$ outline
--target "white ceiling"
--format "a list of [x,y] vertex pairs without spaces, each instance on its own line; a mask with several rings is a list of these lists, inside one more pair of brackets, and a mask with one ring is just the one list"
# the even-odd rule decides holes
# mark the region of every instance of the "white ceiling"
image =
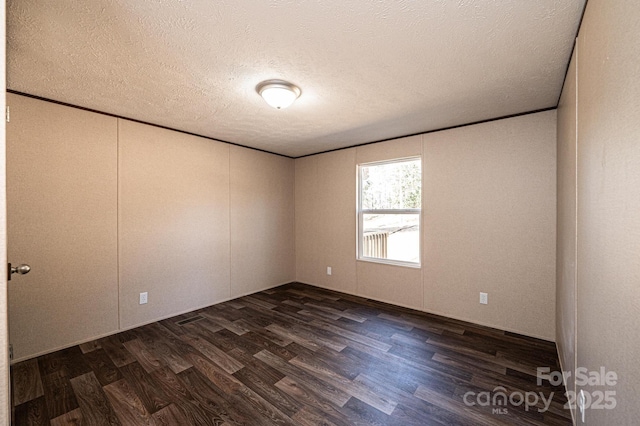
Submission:
[[[585,0],[389,0],[367,1],[337,0],[154,0],[9,0],[7,7],[7,80],[8,89],[294,157],[313,153],[556,106]],[[255,85],[266,79],[286,79],[302,88],[302,96],[287,110],[273,110],[255,93]]]

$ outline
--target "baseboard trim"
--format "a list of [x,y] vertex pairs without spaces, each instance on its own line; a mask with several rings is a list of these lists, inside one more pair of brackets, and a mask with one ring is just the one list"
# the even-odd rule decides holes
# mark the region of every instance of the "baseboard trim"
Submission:
[[286,282],[267,286],[266,287],[239,295],[232,296],[203,306],[191,308],[187,310],[159,317],[153,320],[122,328],[95,336],[86,339],[82,339],[72,343],[59,346],[54,348],[11,360],[10,365],[29,360],[37,357],[73,347],[82,344],[113,335],[129,330],[140,327],[177,316],[182,315],[212,306],[239,298],[257,293],[284,285],[293,283],[296,281],[290,281]]
[[[467,318],[458,317],[424,309],[419,309],[413,306],[405,305],[379,298],[377,298],[324,286],[297,280],[266,286],[263,288],[222,299],[214,303],[192,308],[179,312],[160,317],[152,320],[84,339],[65,345],[24,357],[18,358],[11,360],[11,365],[61,350],[126,331],[177,316],[192,312],[222,303],[282,286],[284,285],[297,283],[362,298],[367,299],[433,315],[495,329],[501,331],[505,331],[554,343],[556,342],[547,338],[513,329],[497,327],[495,325],[471,320]],[[575,417],[572,410],[572,415],[575,425]],[[564,371],[560,357],[559,357],[562,370]]]
[[550,342],[555,344],[555,340],[547,337],[525,332],[519,330],[498,326],[494,324],[478,321],[467,318],[455,316],[441,312],[417,308],[413,306],[405,305],[379,298],[371,297],[366,295],[354,293],[325,286],[299,281],[295,281],[301,284],[309,285],[315,287],[359,297],[384,303],[433,315],[477,325],[479,326],[491,328],[496,330],[508,332],[545,341]]

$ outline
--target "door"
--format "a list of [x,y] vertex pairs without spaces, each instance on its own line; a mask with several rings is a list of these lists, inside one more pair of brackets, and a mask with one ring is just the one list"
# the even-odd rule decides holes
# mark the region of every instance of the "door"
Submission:
[[[10,405],[8,331],[7,278],[7,250],[6,205],[6,143],[5,120],[0,119],[0,245],[0,423],[4,417],[4,424],[10,424]],[[0,7],[0,92],[6,93],[5,51],[6,39],[5,14],[5,1]],[[5,97],[0,95],[0,111],[5,111]]]
[[[107,116],[15,94],[8,94],[6,101],[10,109],[10,120],[6,128],[7,236],[9,261],[16,264],[27,263],[33,268],[29,274],[11,279],[8,290],[9,336],[16,363],[118,331],[117,220],[117,118]],[[40,377],[46,383],[48,377]]]

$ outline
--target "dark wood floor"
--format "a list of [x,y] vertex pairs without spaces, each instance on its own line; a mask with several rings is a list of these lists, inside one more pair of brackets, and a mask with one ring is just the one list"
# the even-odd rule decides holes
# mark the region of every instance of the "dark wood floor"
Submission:
[[[571,424],[562,388],[536,384],[536,367],[558,368],[555,347],[552,343],[299,284],[290,284],[142,327],[13,365],[12,369],[14,425],[70,424],[245,425],[421,425]],[[554,396],[548,411],[542,413],[543,401],[527,410],[518,398],[527,395],[532,403],[534,395]],[[485,405],[499,391],[505,392],[516,404]]]

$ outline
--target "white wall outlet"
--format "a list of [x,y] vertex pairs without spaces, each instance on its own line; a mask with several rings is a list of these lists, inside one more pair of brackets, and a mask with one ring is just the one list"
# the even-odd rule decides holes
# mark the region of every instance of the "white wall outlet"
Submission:
[[327,268],[327,272],[326,272],[328,276],[332,275],[332,267],[328,266]]
[[488,293],[486,293],[480,292],[480,304],[488,304]]
[[141,292],[139,296],[139,303],[140,305],[149,303],[148,302],[148,292]]

